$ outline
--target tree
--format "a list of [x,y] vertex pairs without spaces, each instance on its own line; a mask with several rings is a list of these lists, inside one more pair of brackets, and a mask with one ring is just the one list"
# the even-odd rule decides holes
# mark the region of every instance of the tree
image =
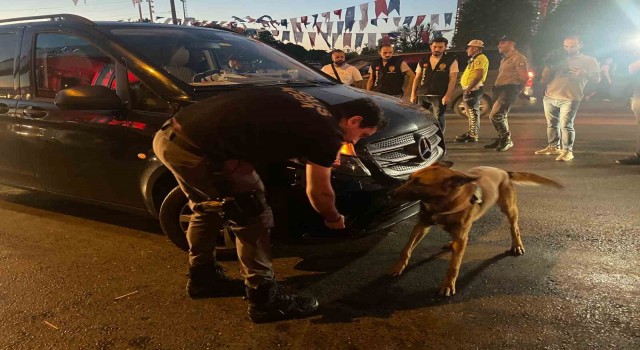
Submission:
[[[403,26],[398,28],[397,33],[397,38],[395,44],[396,47],[403,52],[415,52],[428,50],[430,40],[432,32],[430,24],[410,27]],[[424,42],[423,37],[427,37],[427,42]]]
[[636,0],[594,1],[589,2],[589,6],[585,6],[585,0],[563,0],[553,11],[547,14],[546,18],[542,21],[533,41],[534,54],[536,61],[540,62],[542,57],[554,49],[561,49],[563,39],[568,36],[573,35],[579,36],[584,45],[584,51],[599,58],[609,55],[617,56],[617,64],[622,63],[624,53],[630,49],[633,36],[638,35],[638,28],[633,21],[637,23],[640,6]]
[[274,37],[270,31],[261,31],[257,33],[257,39],[262,42],[273,47],[277,47],[280,42],[276,39]]
[[530,0],[467,0],[461,6],[455,35],[452,41],[452,46],[456,48],[464,48],[471,39],[479,39],[484,41],[486,46],[494,46],[499,38],[507,34],[517,38],[519,46],[527,45],[531,37],[535,20],[537,15],[536,10]]

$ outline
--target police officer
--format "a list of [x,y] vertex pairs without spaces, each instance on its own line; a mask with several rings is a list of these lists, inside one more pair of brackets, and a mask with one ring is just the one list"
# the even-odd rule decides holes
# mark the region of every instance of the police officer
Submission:
[[492,143],[484,147],[488,149],[494,149],[497,151],[506,151],[514,146],[512,141],[507,118],[510,108],[521,92],[529,78],[528,75],[528,63],[526,57],[517,51],[515,47],[516,40],[510,36],[506,35],[499,39],[498,46],[498,50],[503,56],[499,68],[499,72],[493,90],[493,98],[494,102],[490,114],[490,119],[498,134],[498,138]]
[[438,37],[433,40],[430,46],[431,53],[419,61],[416,70],[416,76],[412,85],[411,102],[418,103],[426,108],[430,108],[432,112],[437,118],[441,129],[444,135],[445,127],[445,115],[446,107],[449,102],[456,83],[458,72],[458,63],[455,56],[446,54],[448,41],[445,37]]
[[477,142],[479,133],[480,123],[480,101],[483,95],[483,84],[487,76],[489,65],[488,58],[483,53],[484,44],[482,40],[474,39],[469,42],[466,52],[470,58],[460,81],[463,91],[463,101],[465,105],[467,116],[469,120],[469,130],[455,138],[454,141],[459,142]]
[[[213,199],[229,196],[235,197],[238,205],[228,212],[234,215],[237,252],[249,301],[249,316],[253,322],[268,322],[277,319],[303,317],[312,313],[319,307],[315,297],[287,293],[275,282],[270,250],[270,230],[273,226],[273,216],[265,198],[265,187],[254,169],[295,158],[306,158],[307,195],[313,207],[324,219],[325,225],[331,229],[345,229],[344,218],[335,207],[335,196],[331,186],[331,170],[343,142],[356,143],[360,138],[369,136],[386,125],[379,109],[370,99],[358,99],[330,106],[301,91],[286,87],[241,90],[209,98],[186,107],[179,111],[154,137],[153,148],[156,155],[175,176],[193,211],[187,232],[190,267],[186,293],[193,298],[225,295],[234,289],[234,282],[226,277],[216,261],[216,239],[222,224],[220,214],[203,209]],[[214,181],[211,175],[216,172],[223,174],[224,182]]]
[[[383,44],[379,51],[380,59],[375,61],[369,68],[369,79],[367,83],[366,90],[379,92],[397,97],[402,98],[405,93],[409,94],[410,90],[410,86],[415,76],[413,72],[403,59],[399,57],[393,57],[394,50],[392,45],[388,44]],[[408,78],[406,85],[405,83],[405,74]]]

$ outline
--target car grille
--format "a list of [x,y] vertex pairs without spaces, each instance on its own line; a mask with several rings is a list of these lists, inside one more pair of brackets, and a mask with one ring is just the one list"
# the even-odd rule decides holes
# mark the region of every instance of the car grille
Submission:
[[[373,142],[367,145],[367,149],[378,166],[388,175],[394,177],[404,177],[439,160],[444,154],[444,143],[438,125],[434,124],[428,127],[418,130],[414,132],[379,141]],[[419,143],[422,139],[422,149],[420,149]],[[420,155],[420,150],[424,151],[422,157]]]

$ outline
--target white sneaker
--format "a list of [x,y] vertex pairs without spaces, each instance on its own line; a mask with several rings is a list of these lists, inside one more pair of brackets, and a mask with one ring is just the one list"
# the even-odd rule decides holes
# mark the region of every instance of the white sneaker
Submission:
[[537,155],[550,155],[559,154],[562,152],[556,146],[552,146],[550,145],[545,148],[534,152]]
[[556,161],[570,161],[573,159],[574,159],[573,153],[570,151],[561,151],[560,155],[556,158]]

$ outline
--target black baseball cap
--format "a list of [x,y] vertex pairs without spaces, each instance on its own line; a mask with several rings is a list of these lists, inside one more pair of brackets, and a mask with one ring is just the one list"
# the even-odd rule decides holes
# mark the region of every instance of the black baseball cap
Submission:
[[514,43],[518,41],[512,36],[508,35],[503,35],[498,41],[498,42],[509,41],[514,42]]

